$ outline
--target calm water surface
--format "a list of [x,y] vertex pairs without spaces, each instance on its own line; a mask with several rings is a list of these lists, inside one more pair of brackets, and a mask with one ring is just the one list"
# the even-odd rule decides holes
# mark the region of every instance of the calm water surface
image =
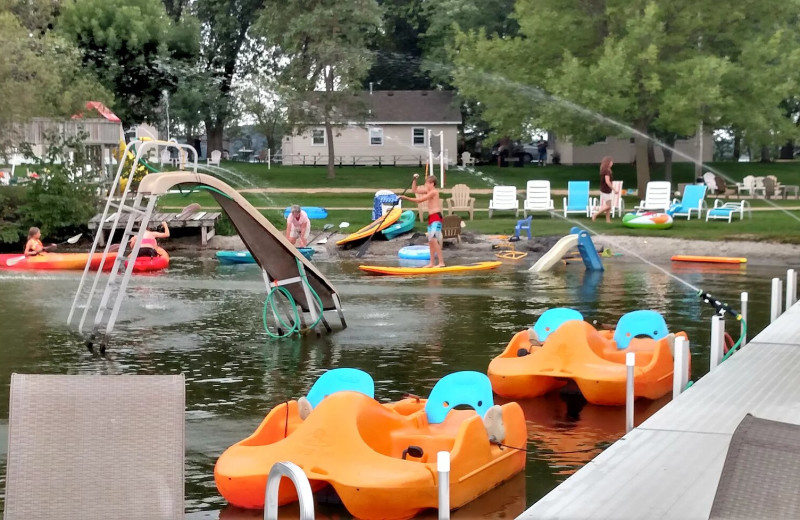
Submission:
[[[133,278],[106,360],[93,358],[64,324],[80,273],[0,273],[0,487],[4,487],[10,373],[95,374],[184,374],[186,378],[186,504],[188,518],[261,518],[260,514],[231,509],[217,493],[213,480],[213,465],[222,450],[251,433],[273,405],[305,394],[319,375],[327,369],[346,366],[364,369],[374,377],[378,400],[395,400],[407,392],[426,396],[436,381],[449,372],[468,369],[485,372],[491,358],[500,353],[515,332],[532,324],[545,309],[557,306],[575,307],[587,318],[613,324],[625,312],[646,307],[662,312],[671,330],[687,330],[691,341],[695,380],[707,370],[710,308],[701,303],[690,289],[657,269],[644,265],[607,261],[604,274],[587,273],[579,263],[556,272],[534,275],[525,270],[531,263],[506,264],[496,272],[421,278],[365,277],[353,262],[316,261],[340,291],[349,328],[341,331],[334,314],[329,315],[334,334],[270,341],[262,330],[261,313],[265,291],[258,269],[253,266],[220,266],[210,257],[174,257],[169,272]],[[517,515],[600,452],[609,443],[624,435],[624,409],[588,405],[576,410],[557,396],[521,402],[528,420],[529,452],[526,472],[459,512],[461,517],[505,517]],[[770,278],[785,275],[785,269],[677,264],[665,267],[670,272],[726,301],[738,302],[741,290],[750,292],[750,338],[767,324]],[[638,423],[667,402],[667,398],[657,402],[637,402]],[[331,514],[340,518],[344,510],[334,507]]]

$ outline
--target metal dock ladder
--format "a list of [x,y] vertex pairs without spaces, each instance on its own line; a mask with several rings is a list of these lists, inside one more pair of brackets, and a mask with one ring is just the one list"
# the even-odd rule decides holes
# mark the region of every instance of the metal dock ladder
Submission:
[[[150,147],[173,147],[193,158],[192,169],[197,173],[197,152],[193,147],[173,142],[150,140],[134,140],[127,144],[123,154],[114,180],[111,184],[103,213],[94,237],[94,241],[67,319],[67,324],[71,326],[77,314],[75,310],[82,309],[76,330],[84,336],[86,347],[94,353],[94,342],[99,342],[101,354],[105,352],[107,341],[116,321],[135,263],[138,253],[157,201],[158,195],[131,194],[131,183],[127,181],[119,199],[115,195],[119,189],[126,158],[134,146],[136,153],[127,179],[132,179],[141,159]],[[109,254],[120,219],[126,224],[102,293],[98,298],[96,294],[105,266],[110,262]],[[103,233],[103,227],[108,221],[112,223],[99,265],[94,273],[90,273],[94,256]],[[91,312],[95,312],[90,331],[86,331],[87,318]],[[136,237],[133,247],[128,252],[130,239]],[[134,231],[135,224],[139,225],[138,231]],[[91,284],[86,283],[92,278]]]

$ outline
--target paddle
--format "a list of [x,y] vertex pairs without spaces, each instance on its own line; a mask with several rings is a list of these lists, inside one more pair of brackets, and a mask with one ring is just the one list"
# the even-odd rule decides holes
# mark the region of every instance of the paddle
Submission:
[[[55,244],[52,244],[43,248],[43,250],[48,250],[64,244],[75,244],[81,239],[82,233],[74,236],[63,242]],[[21,256],[12,258],[7,260],[6,266],[11,267],[24,260],[29,257],[22,255]]]
[[327,223],[329,224],[325,224],[321,232],[317,234],[314,238],[307,242],[308,245],[310,245],[325,232],[334,227],[333,224]]
[[[391,210],[386,212],[371,234],[360,248],[356,254],[356,258],[361,258],[365,254],[369,247],[372,239],[380,229],[387,216],[394,210],[395,206],[399,203],[400,199],[398,198],[393,202]],[[412,181],[404,190],[401,195],[402,197],[418,177],[418,174],[414,174]]]
[[[317,242],[317,244],[323,244],[327,243],[329,237],[332,236],[333,232],[332,232],[327,235],[329,236],[324,237]],[[338,225],[339,229],[343,229],[348,228],[350,224],[347,222],[343,222]]]

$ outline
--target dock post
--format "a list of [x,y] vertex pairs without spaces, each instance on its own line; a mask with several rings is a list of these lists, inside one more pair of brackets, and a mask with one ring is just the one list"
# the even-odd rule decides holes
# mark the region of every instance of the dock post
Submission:
[[774,322],[781,314],[782,281],[778,278],[773,278],[772,281],[771,300],[770,317],[770,323]]
[[711,331],[710,360],[710,371],[713,371],[722,361],[724,346],[724,340],[725,322],[723,318],[717,315],[712,316]]
[[437,456],[438,484],[438,520],[450,520],[450,488],[449,484],[450,462],[450,452],[446,451],[438,451]]
[[741,347],[745,346],[747,340],[746,335],[746,325],[748,317],[747,315],[748,293],[746,292],[741,292],[741,332]]
[[630,432],[634,427],[634,379],[635,357],[635,352],[630,352],[626,354],[626,366],[627,370],[626,387],[626,433]]
[[689,354],[689,342],[683,336],[676,336],[674,344],[674,359],[673,382],[673,399],[676,399],[683,391],[686,387],[688,380]]
[[787,269],[786,287],[785,310],[787,310],[795,303],[797,299],[796,295],[797,289],[797,275],[795,269]]

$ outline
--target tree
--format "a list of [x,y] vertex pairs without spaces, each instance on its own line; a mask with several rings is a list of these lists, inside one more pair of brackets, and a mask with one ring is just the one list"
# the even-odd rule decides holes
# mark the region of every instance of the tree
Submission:
[[[293,0],[287,3],[277,2],[265,11],[259,22],[260,33],[268,43],[276,48],[283,59],[279,61],[280,84],[288,86],[295,95],[288,99],[295,110],[290,111],[290,124],[324,124],[328,151],[328,178],[335,178],[335,155],[333,137],[333,126],[352,119],[352,91],[358,89],[374,59],[367,48],[367,41],[381,29],[381,10],[375,0]],[[324,88],[324,95],[314,95],[315,88],[321,84]]]
[[237,94],[241,107],[241,113],[246,117],[254,121],[254,129],[266,136],[269,149],[273,157],[280,146],[283,137],[290,130],[287,121],[287,107],[285,102],[278,93],[280,89],[272,76],[256,73],[245,79]]
[[721,125],[744,129],[757,141],[785,140],[791,133],[778,105],[796,90],[798,76],[796,26],[797,0],[767,0],[756,9],[747,0],[729,0],[723,8],[707,1],[676,0],[668,3],[643,0],[592,2],[553,0],[518,0],[515,12],[520,28],[519,38],[492,38],[484,32],[459,33],[454,84],[467,96],[485,104],[485,116],[495,127],[512,134],[529,125],[550,128],[577,141],[590,141],[609,134],[634,135],[638,188],[642,193],[649,178],[648,143],[653,133],[693,135],[701,122],[709,130]]
[[162,117],[161,103],[163,90],[174,90],[177,79],[182,74],[180,62],[195,59],[199,40],[196,23],[171,23],[160,0],[80,0],[67,3],[57,21],[56,30],[78,45],[82,52],[84,65],[94,73],[102,84],[116,95],[115,112],[126,122],[156,121]]

